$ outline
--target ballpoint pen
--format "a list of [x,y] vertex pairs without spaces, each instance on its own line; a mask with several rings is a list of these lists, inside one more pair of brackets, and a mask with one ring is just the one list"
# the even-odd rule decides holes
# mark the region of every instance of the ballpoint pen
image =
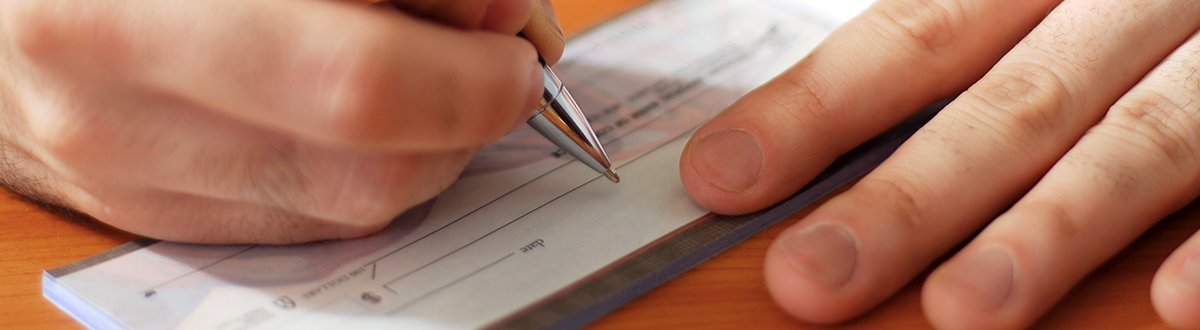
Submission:
[[539,56],[544,78],[544,86],[539,108],[527,122],[531,126],[557,146],[615,183],[621,180],[612,167],[608,157],[589,123],[577,104],[560,80],[543,59]]

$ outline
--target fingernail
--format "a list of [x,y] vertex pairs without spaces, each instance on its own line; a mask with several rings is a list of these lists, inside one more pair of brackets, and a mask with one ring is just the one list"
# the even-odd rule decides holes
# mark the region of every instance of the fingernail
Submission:
[[782,248],[789,260],[796,266],[804,271],[815,281],[829,288],[840,288],[848,281],[856,265],[858,250],[856,240],[847,230],[837,225],[816,225],[805,229],[782,242]]
[[1175,276],[1175,281],[1182,286],[1190,288],[1196,291],[1200,292],[1200,256],[1193,256],[1188,258],[1183,262],[1179,271]]
[[1008,253],[998,248],[991,248],[975,252],[950,265],[944,275],[945,282],[957,290],[967,299],[975,301],[981,308],[996,309],[1002,306],[1010,294],[1014,279],[1014,269],[1012,259]]
[[714,185],[730,191],[743,191],[753,186],[760,176],[762,164],[762,150],[754,137],[747,132],[739,129],[731,129],[706,136],[697,141],[691,150],[690,155],[691,163],[700,176]]

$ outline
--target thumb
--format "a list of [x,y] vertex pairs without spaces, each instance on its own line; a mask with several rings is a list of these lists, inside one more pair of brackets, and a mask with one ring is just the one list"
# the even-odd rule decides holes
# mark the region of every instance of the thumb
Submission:
[[564,47],[564,35],[552,5],[549,0],[539,0],[535,2],[535,7],[532,15],[522,31],[526,38],[531,41],[539,53],[549,66],[558,62],[562,55]]

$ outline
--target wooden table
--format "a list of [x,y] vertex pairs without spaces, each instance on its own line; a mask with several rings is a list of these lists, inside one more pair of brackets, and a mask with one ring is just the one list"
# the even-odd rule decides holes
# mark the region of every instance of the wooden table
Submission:
[[[778,232],[795,221],[794,217],[759,234],[672,280],[592,324],[591,329],[659,329],[663,328],[714,329],[787,329],[824,328],[795,321],[774,306],[765,289],[760,269],[765,249]],[[41,270],[66,264],[132,240],[135,236],[92,221],[67,219],[26,203],[6,192],[0,192],[0,292],[0,329],[83,329],[80,325],[41,296]],[[1158,266],[1172,250],[1200,228],[1200,203],[1193,204],[1160,223],[1111,261],[1100,267],[1038,323],[1037,328],[1065,329],[1168,329],[1154,313],[1149,300],[1150,281]],[[929,327],[922,314],[919,297],[920,280],[916,280],[887,302],[864,316],[835,328],[856,329],[925,329]],[[643,3],[648,0],[555,0],[557,12],[567,33],[571,34]]]

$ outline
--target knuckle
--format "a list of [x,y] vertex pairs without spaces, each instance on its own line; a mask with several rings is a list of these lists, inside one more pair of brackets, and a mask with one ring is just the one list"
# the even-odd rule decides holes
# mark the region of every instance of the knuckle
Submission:
[[89,146],[95,144],[100,136],[92,134],[87,120],[57,111],[49,110],[33,116],[29,119],[29,135],[32,141],[43,151],[60,159],[69,159]]
[[955,1],[923,0],[913,1],[888,1],[880,3],[877,10],[871,10],[862,17],[868,22],[889,33],[906,41],[906,45],[914,46],[918,50],[930,53],[939,53],[953,45],[958,38],[965,21],[965,14],[961,5]]
[[1025,201],[1019,207],[1027,212],[1033,212],[1039,216],[1028,217],[1024,219],[1041,219],[1042,225],[1045,229],[1046,233],[1058,241],[1071,242],[1085,232],[1085,224],[1081,222],[1079,218],[1074,216],[1061,204],[1048,201]]
[[14,50],[29,59],[36,61],[52,60],[76,47],[83,46],[93,51],[102,51],[106,54],[92,54],[93,57],[102,56],[118,56],[113,53],[124,50],[127,39],[121,20],[113,11],[102,7],[78,4],[68,4],[61,1],[20,1],[14,9],[15,14],[4,18],[12,21],[7,27]]
[[330,94],[326,125],[334,139],[351,145],[374,146],[391,142],[402,130],[397,129],[400,122],[399,114],[404,111],[417,111],[421,109],[400,109],[400,105],[396,103],[396,96],[390,89],[404,86],[393,86],[395,81],[386,76],[383,68],[385,61],[370,50],[361,50],[353,54],[333,54],[329,56],[326,67],[337,72],[329,72],[327,76],[336,77],[332,83],[335,86]]
[[1060,122],[1060,110],[1068,92],[1066,80],[1060,75],[1048,68],[1040,65],[1027,63],[1007,66],[1003,69],[994,71],[966,92],[969,102],[968,113],[980,121],[997,125],[1011,137],[1019,139],[1026,137],[1040,138],[1053,132]]
[[1196,141],[1200,136],[1200,118],[1195,117],[1197,99],[1193,96],[1173,93],[1144,90],[1135,93],[1136,101],[1120,102],[1112,108],[1097,129],[1106,129],[1114,131],[1113,136],[1133,145],[1149,150],[1153,154],[1175,163],[1181,163],[1185,161],[1194,161],[1200,149]]
[[436,136],[440,143],[457,146],[485,144],[503,135],[494,125],[499,122],[508,122],[501,120],[501,114],[514,112],[505,108],[508,103],[504,101],[510,96],[482,85],[474,80],[483,76],[469,77],[459,74],[453,74],[444,78],[444,91],[471,91],[441,100],[429,109],[425,109],[427,120],[423,123],[431,129],[430,136]]
[[8,26],[10,38],[16,51],[33,59],[43,58],[48,54],[53,52],[57,45],[61,45],[57,39],[64,34],[59,31],[63,23],[47,8],[46,4],[38,1],[16,2],[20,4],[14,9],[15,14],[4,17],[10,20]]
[[[454,75],[458,83],[467,84],[467,94],[485,96],[478,98],[460,98],[466,102],[455,105],[462,107],[450,110],[462,125],[460,133],[472,140],[474,146],[490,143],[508,133],[511,123],[521,118],[526,118],[534,112],[528,103],[529,73],[539,68],[539,63],[532,60],[538,58],[538,53],[525,42],[516,40],[497,40],[497,49],[505,49],[503,58],[498,63],[485,64],[481,60],[479,70],[461,71]],[[476,72],[492,72],[481,78],[475,77]]]
[[[523,113],[527,116],[532,114],[532,109],[522,111],[521,101],[512,100],[515,95],[522,95],[526,93],[485,93],[475,94],[482,97],[465,97],[453,99],[451,108],[439,112],[444,130],[450,136],[444,136],[445,140],[457,146],[470,146],[483,145],[497,140],[505,135],[518,115]],[[486,91],[489,86],[474,86],[469,90]],[[509,91],[512,89],[491,87],[497,90]]]
[[489,58],[478,61],[463,69],[457,69],[446,77],[444,90],[461,92],[449,98],[444,108],[437,109],[437,121],[445,134],[444,139],[458,146],[471,146],[487,144],[504,136],[519,117],[526,117],[532,114],[532,110],[527,103],[529,74],[532,70],[533,61],[528,65],[512,65],[512,63],[522,63],[536,57],[532,48],[526,46],[522,47],[516,42],[493,43],[492,49],[503,49]]
[[782,91],[778,93],[768,92],[764,93],[767,98],[759,98],[774,104],[767,109],[784,109],[779,112],[783,120],[789,123],[791,127],[806,127],[810,128],[825,127],[825,125],[812,125],[816,123],[828,123],[828,121],[836,118],[835,113],[830,110],[829,105],[830,96],[825,92],[823,86],[828,86],[814,73],[807,73],[801,77],[785,74],[778,77],[773,83],[777,88],[771,91]]
[[917,232],[930,229],[924,220],[931,210],[929,202],[930,196],[925,190],[912,181],[901,177],[875,177],[869,176],[864,178],[856,185],[854,189],[863,189],[866,193],[863,197],[871,203],[878,204],[881,200],[886,203],[888,212],[891,213],[892,218],[900,227],[909,232]]
[[[323,75],[333,79],[326,124],[334,139],[347,144],[371,147],[402,145],[482,145],[500,138],[522,112],[527,93],[515,90],[527,84],[514,84],[514,79],[528,80],[528,66],[509,65],[518,61],[503,55],[517,53],[506,51],[496,52],[479,61],[466,61],[437,76],[415,76],[404,72],[390,55],[391,36],[368,32],[359,43],[364,45],[353,51],[329,55],[325,67],[335,71]],[[528,49],[528,58],[533,58],[532,49]]]

